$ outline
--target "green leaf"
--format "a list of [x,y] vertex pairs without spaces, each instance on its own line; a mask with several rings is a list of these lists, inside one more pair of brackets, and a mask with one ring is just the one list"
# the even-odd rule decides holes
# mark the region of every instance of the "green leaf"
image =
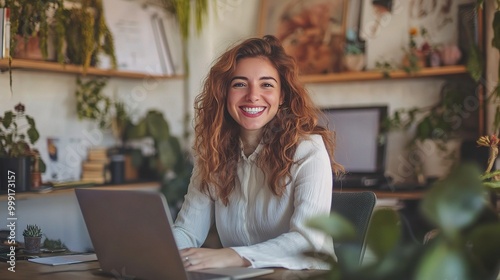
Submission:
[[500,260],[500,225],[497,221],[497,223],[492,223],[479,226],[473,229],[467,237],[467,247],[471,249],[472,257],[478,260],[476,263],[482,266],[484,269],[489,270],[495,269],[498,264]]
[[147,125],[145,121],[146,120],[141,120],[138,124],[129,128],[126,133],[126,138],[129,139],[139,139],[147,136]]
[[33,144],[38,140],[40,136],[37,129],[33,126],[29,128],[26,133],[27,133],[30,143]]
[[170,136],[169,130],[169,126],[162,113],[157,111],[149,111],[146,117],[146,121],[149,133],[156,141],[167,140]]
[[468,265],[464,253],[460,247],[453,247],[444,242],[439,242],[425,253],[420,264],[419,264],[415,280],[443,279],[464,280],[469,280],[467,267]]
[[496,48],[498,50],[500,50],[500,11],[496,10],[498,11],[495,11],[492,25],[493,29],[493,33],[492,46]]
[[453,169],[447,178],[434,184],[431,189],[427,192],[421,203],[421,208],[424,216],[442,230],[443,233],[453,238],[459,231],[473,222],[485,206],[484,190],[480,179],[480,173],[477,165],[467,164],[461,164]]
[[333,212],[328,215],[315,217],[307,221],[306,225],[312,228],[317,229],[331,236],[337,242],[348,241],[353,239],[356,235],[355,229],[351,223],[338,213]]
[[492,188],[500,188],[500,181],[490,181],[488,182],[483,182],[483,184],[485,187]]
[[163,168],[171,170],[175,165],[177,161],[177,153],[176,149],[172,146],[170,141],[167,139],[168,140],[163,140],[158,142],[157,144],[159,159],[161,163]]
[[2,122],[3,126],[7,129],[9,128],[12,122],[14,115],[12,111],[9,111],[5,112]]
[[469,50],[469,54],[466,65],[467,70],[475,82],[479,82],[483,75],[483,61],[480,49],[479,48],[475,43],[471,43]]
[[373,213],[367,235],[367,245],[377,258],[381,259],[388,255],[396,246],[400,240],[401,236],[401,226],[399,214],[394,210],[390,208],[380,208]]

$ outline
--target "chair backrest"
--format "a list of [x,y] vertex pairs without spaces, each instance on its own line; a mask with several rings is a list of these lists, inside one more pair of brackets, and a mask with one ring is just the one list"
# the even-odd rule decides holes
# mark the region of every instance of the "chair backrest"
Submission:
[[339,262],[343,262],[348,258],[352,259],[353,258],[357,259],[360,264],[362,261],[365,250],[365,240],[369,224],[376,201],[376,196],[374,192],[368,191],[364,191],[362,192],[334,192],[332,196],[331,211],[340,214],[350,222],[354,227],[356,231],[356,237],[353,241],[340,243],[334,241],[335,252]]

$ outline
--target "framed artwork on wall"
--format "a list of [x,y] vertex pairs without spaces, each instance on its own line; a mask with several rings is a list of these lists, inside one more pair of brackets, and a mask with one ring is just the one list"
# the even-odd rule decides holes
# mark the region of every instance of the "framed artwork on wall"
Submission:
[[346,27],[346,20],[348,1],[344,0],[261,0],[260,19],[258,28],[260,37],[267,34],[276,36],[282,43],[287,53],[295,58],[300,69],[300,73],[304,75],[309,74],[331,73],[343,71],[343,56],[345,47]]

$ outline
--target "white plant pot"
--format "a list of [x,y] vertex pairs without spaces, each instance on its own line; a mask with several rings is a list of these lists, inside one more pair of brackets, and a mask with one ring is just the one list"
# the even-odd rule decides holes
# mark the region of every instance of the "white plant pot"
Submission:
[[365,66],[365,55],[363,54],[346,54],[344,57],[344,64],[345,68],[349,71],[361,71]]
[[416,152],[421,163],[421,172],[425,179],[442,179],[448,175],[452,167],[460,158],[460,154],[461,140],[457,139],[452,139],[444,143],[445,150],[441,149],[435,141],[427,139],[423,141],[417,141],[416,146]]

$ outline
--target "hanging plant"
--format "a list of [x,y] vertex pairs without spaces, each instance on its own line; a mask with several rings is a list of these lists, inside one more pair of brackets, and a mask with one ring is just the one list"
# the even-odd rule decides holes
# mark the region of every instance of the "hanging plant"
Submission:
[[84,70],[91,66],[98,65],[98,56],[101,52],[107,55],[111,60],[112,69],[116,69],[117,63],[115,52],[114,41],[112,34],[106,24],[103,9],[102,0],[83,0],[79,8],[64,9],[65,27],[66,25],[65,35],[67,46],[67,58],[69,63],[83,66]]

